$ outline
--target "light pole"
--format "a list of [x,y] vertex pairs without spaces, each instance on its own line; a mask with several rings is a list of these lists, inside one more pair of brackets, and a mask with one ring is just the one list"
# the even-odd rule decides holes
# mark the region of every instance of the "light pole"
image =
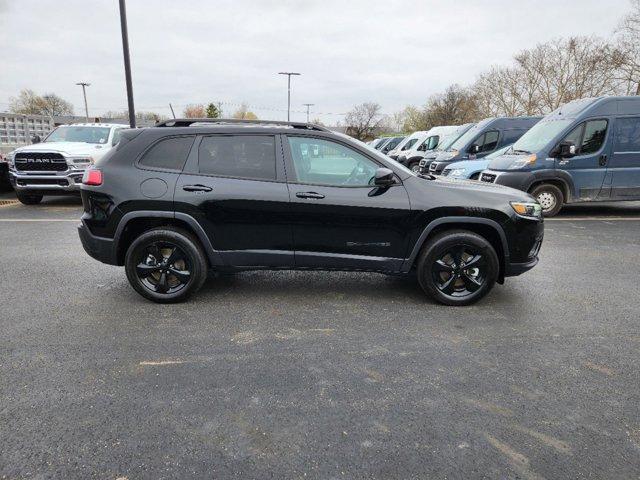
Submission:
[[301,75],[301,73],[293,72],[279,72],[280,75],[287,75],[288,79],[288,94],[287,115],[287,120],[289,123],[290,119],[290,94],[291,88],[290,90],[291,80],[291,76],[293,75],[297,75],[297,76]]
[[132,82],[130,61],[128,37],[128,30],[127,25],[125,0],[119,0],[119,4],[121,25],[121,29],[123,49],[126,83],[128,106],[128,111],[130,126],[131,128],[135,128],[135,116],[132,86]]
[[75,85],[82,86],[84,101],[85,108],[86,122],[89,123],[88,107],[87,102],[86,91],[86,87],[90,86],[90,83],[83,82],[79,82]]
[[307,123],[309,123],[309,117],[310,107],[315,105],[316,104],[308,103],[304,103],[303,105],[307,107]]

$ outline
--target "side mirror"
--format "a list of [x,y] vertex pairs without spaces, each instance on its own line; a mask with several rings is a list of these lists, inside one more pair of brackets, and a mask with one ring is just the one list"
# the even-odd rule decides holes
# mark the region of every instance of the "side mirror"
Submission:
[[421,145],[416,149],[419,151],[426,151],[426,144],[423,144]]
[[557,153],[560,158],[570,158],[576,156],[576,147],[574,143],[569,141],[563,141],[558,145]]
[[41,137],[38,135],[33,135],[31,138],[31,143],[33,144],[40,143],[41,141]]
[[480,145],[474,144],[472,144],[469,149],[469,153],[475,154],[479,153],[481,148]]
[[393,171],[387,168],[379,168],[375,171],[374,180],[374,185],[383,187],[384,186],[389,186],[395,184],[395,177]]

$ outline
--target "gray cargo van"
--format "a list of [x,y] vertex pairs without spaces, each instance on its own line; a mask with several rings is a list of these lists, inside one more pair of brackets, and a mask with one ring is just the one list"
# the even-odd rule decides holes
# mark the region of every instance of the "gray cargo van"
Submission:
[[540,203],[546,216],[553,216],[559,212],[563,204],[579,202],[631,200],[640,200],[640,97],[599,97],[577,100],[566,104],[548,115],[518,140],[506,154],[494,159],[480,177],[481,181],[506,185],[531,193]]

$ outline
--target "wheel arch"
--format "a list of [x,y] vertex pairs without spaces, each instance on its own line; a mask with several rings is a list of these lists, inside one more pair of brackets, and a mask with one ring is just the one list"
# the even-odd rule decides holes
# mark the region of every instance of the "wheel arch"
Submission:
[[214,249],[206,233],[194,218],[187,214],[177,212],[163,211],[137,211],[125,214],[122,218],[116,230],[114,240],[116,247],[116,259],[119,265],[123,265],[127,249],[135,239],[141,234],[151,229],[163,226],[170,226],[182,228],[196,237],[205,251],[210,266],[221,265],[222,261],[220,255]]
[[435,235],[441,232],[448,230],[462,229],[476,233],[486,239],[494,248],[498,257],[500,268],[498,279],[498,283],[503,283],[504,279],[506,266],[509,262],[509,248],[505,232],[498,222],[490,219],[477,217],[444,217],[432,221],[425,227],[414,246],[408,259],[406,259],[403,265],[403,271],[410,271],[414,266],[420,252],[427,241]]
[[570,176],[567,172],[560,170],[561,171],[550,172],[552,171],[545,172],[541,172],[535,175],[526,188],[526,192],[530,193],[534,187],[544,184],[551,184],[559,188],[562,192],[564,196],[564,203],[569,203],[573,196],[573,182]]

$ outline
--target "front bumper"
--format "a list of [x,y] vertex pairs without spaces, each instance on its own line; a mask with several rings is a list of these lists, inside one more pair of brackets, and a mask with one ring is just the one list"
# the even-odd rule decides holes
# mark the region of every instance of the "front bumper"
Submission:
[[20,172],[12,169],[9,174],[11,184],[17,192],[38,190],[45,191],[49,194],[79,193],[84,170],[73,170],[51,173],[32,172]]
[[510,187],[523,191],[527,191],[528,186],[533,182],[533,173],[529,171],[497,171],[488,169],[481,172],[479,180],[488,183],[493,183]]
[[88,227],[82,222],[78,227],[78,233],[83,247],[88,254],[95,259],[101,262],[112,265],[118,265],[115,243],[113,239],[95,236],[90,232]]

